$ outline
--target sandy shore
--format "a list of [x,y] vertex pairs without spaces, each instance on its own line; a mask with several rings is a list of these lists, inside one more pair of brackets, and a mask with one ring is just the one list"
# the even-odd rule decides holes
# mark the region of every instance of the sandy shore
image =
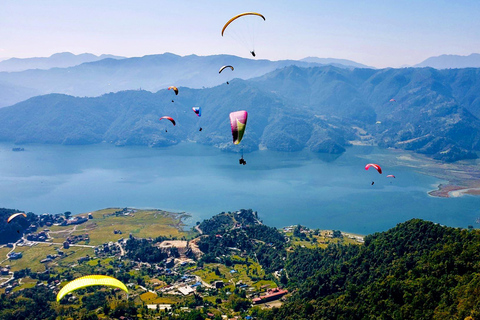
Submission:
[[480,167],[477,160],[470,160],[460,161],[453,163],[443,163],[419,154],[411,153],[407,153],[399,150],[399,154],[397,157],[398,164],[411,167],[421,173],[438,178],[443,181],[438,185],[436,190],[432,190],[427,193],[431,196],[445,198],[454,197],[460,197],[464,195],[480,195]]

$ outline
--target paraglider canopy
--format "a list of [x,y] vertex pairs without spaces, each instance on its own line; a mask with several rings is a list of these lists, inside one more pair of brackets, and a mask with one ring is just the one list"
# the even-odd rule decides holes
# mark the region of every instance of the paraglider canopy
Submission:
[[78,278],[68,283],[61,289],[57,295],[57,302],[59,302],[64,296],[73,291],[83,288],[91,286],[96,286],[101,285],[114,287],[119,288],[128,293],[128,290],[124,284],[120,281],[112,277],[104,275],[89,275],[82,277]]
[[175,95],[178,95],[178,88],[174,86],[170,86],[169,88],[168,86],[168,90],[172,89],[175,93]]
[[382,170],[381,167],[377,164],[368,164],[365,166],[365,170],[369,170],[370,167],[372,167],[377,170],[380,174],[382,174]]
[[393,175],[388,175],[385,177],[390,178],[395,178],[395,176]]
[[391,102],[396,102],[396,100],[392,98],[393,99],[388,100]]
[[244,12],[246,13],[242,13],[233,17],[229,20],[227,22],[222,29],[221,33],[222,35],[223,36],[226,29],[231,23],[241,17],[251,15],[256,16],[254,15],[261,17],[264,21],[266,20],[264,16],[262,14],[253,12]]
[[26,219],[27,215],[25,213],[21,212],[22,213],[16,213],[12,215],[7,219],[7,223],[9,223],[14,219],[19,216],[24,216]]
[[201,108],[199,107],[192,107],[192,109],[194,112],[198,117],[201,117]]
[[238,111],[230,113],[230,117],[231,127],[233,142],[235,144],[239,144],[243,137],[246,126],[248,114],[247,111],[241,110],[243,111]]
[[176,125],[175,121],[172,117],[166,116],[161,117],[159,120],[166,119],[170,121],[171,121],[174,126]]
[[229,68],[233,71],[234,69],[234,67],[230,65],[224,65],[226,66],[222,66],[219,71],[220,74],[224,69]]

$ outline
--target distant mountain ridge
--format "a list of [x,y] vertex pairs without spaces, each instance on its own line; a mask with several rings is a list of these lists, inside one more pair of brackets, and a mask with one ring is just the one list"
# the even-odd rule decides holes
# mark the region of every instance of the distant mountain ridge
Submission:
[[[247,59],[229,55],[199,56],[195,55],[181,56],[169,53],[122,59],[105,59],[89,62],[66,68],[55,68],[47,70],[28,70],[20,72],[0,72],[0,93],[2,83],[11,87],[18,86],[28,89],[21,95],[10,97],[0,95],[0,108],[35,96],[28,92],[37,92],[37,94],[62,93],[77,96],[98,96],[106,93],[124,90],[134,90],[140,88],[154,92],[172,85],[194,88],[210,87],[218,85],[234,78],[247,79],[260,76],[279,68],[292,65],[307,67],[321,66],[316,62],[311,62],[291,60],[282,60],[276,61]],[[219,75],[218,71],[222,65],[233,65],[235,70],[226,69]],[[346,68],[354,68],[351,66],[342,66]],[[339,66],[338,60],[335,65]]]
[[[289,152],[306,149],[319,153],[341,154],[352,141],[415,151],[446,162],[476,158],[476,151],[480,151],[480,99],[477,94],[480,90],[480,69],[463,69],[437,70],[429,68],[383,69],[342,69],[330,66],[304,68],[289,66],[250,80],[235,79],[226,84],[204,89],[179,88],[180,92],[178,96],[165,89],[153,93],[143,90],[112,93],[93,98],[77,98],[65,95],[53,94],[36,97],[10,107],[0,109],[0,140],[27,143],[85,144],[105,142],[121,145],[146,145],[154,147],[166,146],[185,141],[192,141],[228,150],[240,150],[231,141],[229,113],[236,110],[247,110],[249,114],[248,124],[242,147],[246,152],[264,148],[272,150]],[[171,128],[170,123],[157,121],[163,115],[173,116],[178,126]],[[191,110],[192,106],[202,106],[202,117],[198,118]]]
[[415,67],[431,67],[437,69],[465,68],[480,68],[480,54],[476,53],[473,53],[467,56],[455,55],[447,55],[447,54],[429,58],[420,63],[415,65]]
[[307,57],[300,60],[301,61],[312,63],[318,63],[324,65],[331,65],[339,67],[346,66],[346,67],[359,68],[365,68],[376,69],[373,67],[369,66],[349,60],[345,59],[329,58]]
[[106,54],[98,56],[89,53],[85,53],[76,55],[69,52],[65,52],[61,53],[56,53],[48,57],[18,58],[12,58],[0,61],[0,72],[17,72],[32,69],[41,69],[45,70],[53,68],[65,68],[75,66],[87,62],[91,62],[109,58],[114,59],[123,59],[124,57]]

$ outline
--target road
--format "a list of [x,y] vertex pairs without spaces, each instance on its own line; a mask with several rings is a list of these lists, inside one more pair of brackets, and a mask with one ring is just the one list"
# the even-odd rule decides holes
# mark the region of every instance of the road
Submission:
[[23,242],[23,238],[20,239],[16,242],[13,244],[13,248],[6,254],[6,259],[2,260],[0,263],[1,264],[3,264],[5,261],[9,260],[9,254],[13,252],[15,250],[17,243],[21,242],[22,240]]
[[196,275],[195,276],[197,282],[201,282],[204,287],[210,288],[214,288],[214,286],[209,284],[204,281],[203,280],[200,276]]
[[[63,246],[63,243],[47,242],[34,241],[30,241],[26,240],[29,242],[39,244],[51,244]],[[75,247],[75,246],[78,247],[95,248],[95,246],[89,245],[74,244],[70,244],[71,248],[72,246]]]
[[119,247],[121,252],[121,256],[124,256],[125,255],[125,251],[121,245],[117,242],[114,243]]
[[143,286],[139,285],[138,284],[139,287],[148,292],[153,293],[157,295],[157,293],[155,291],[151,290],[149,290]]

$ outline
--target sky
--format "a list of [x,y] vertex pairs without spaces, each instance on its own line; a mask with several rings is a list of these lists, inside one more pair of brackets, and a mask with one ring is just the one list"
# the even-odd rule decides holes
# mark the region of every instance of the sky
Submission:
[[239,13],[250,11],[262,13],[266,20],[258,25],[255,35],[255,50],[258,58],[271,60],[298,59],[310,57],[349,59],[373,67],[399,67],[419,63],[429,57],[444,54],[467,55],[480,52],[480,0],[371,0],[367,1],[357,0],[256,0],[199,0],[193,1],[133,0],[0,0],[0,60],[8,58],[46,57],[59,52],[109,54],[130,57],[169,52],[184,56],[192,54],[202,55],[231,54],[243,57],[251,57],[248,51],[232,38],[222,37],[220,33],[223,26],[230,18]]

